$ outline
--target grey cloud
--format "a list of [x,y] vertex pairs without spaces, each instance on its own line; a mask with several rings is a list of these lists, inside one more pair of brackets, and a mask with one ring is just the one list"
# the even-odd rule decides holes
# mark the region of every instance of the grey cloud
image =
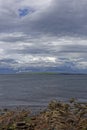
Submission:
[[12,59],[2,59],[1,61],[0,59],[0,64],[1,62],[4,63],[10,63],[8,62],[13,63],[14,63],[14,60]]
[[10,68],[12,64],[17,64],[17,63],[14,59],[4,58],[1,60],[0,61],[0,68],[4,67],[8,68],[9,67]]
[[26,48],[28,49],[19,50],[14,52],[21,54],[32,54],[32,55],[36,54],[34,55],[39,54],[37,55],[46,54],[44,55],[49,54],[53,54],[49,51],[51,50],[44,49],[34,48],[36,49],[32,48]]
[[[51,4],[46,10],[42,10],[38,12],[31,15],[32,16],[28,15],[22,19],[20,19],[14,10],[7,8],[6,7],[7,12],[2,14],[0,12],[0,33],[1,35],[3,31],[3,37],[0,36],[0,49],[2,49],[0,53],[0,66],[9,66],[13,68],[24,68],[34,66],[40,67],[43,66],[43,67],[50,66],[67,66],[76,67],[79,63],[79,67],[86,66],[86,62],[87,60],[86,56],[87,52],[87,45],[86,41],[81,42],[79,41],[84,39],[82,36],[86,37],[87,33],[87,1],[85,0],[53,0]],[[66,37],[62,37],[67,35],[70,39],[70,35],[72,37],[71,41],[66,40]],[[14,35],[10,36],[9,35],[5,36],[5,34],[12,34],[10,33],[14,33]],[[22,35],[17,36],[18,34],[17,33],[21,34],[22,32]],[[77,38],[78,44],[75,40],[75,38]],[[63,40],[58,39],[59,37]],[[82,38],[79,40],[78,37]],[[31,42],[31,45],[27,45],[30,44]],[[82,44],[84,43],[85,45]]]
[[[80,46],[76,45],[68,45],[64,46],[63,44],[63,46],[59,45],[55,47],[57,48],[52,48],[48,46],[43,46],[43,45],[38,47],[34,46],[28,47],[24,47],[24,49],[20,49],[16,50],[14,49],[9,51],[10,55],[12,53],[24,54],[39,55],[45,55],[50,56],[50,55],[54,56],[58,56],[62,54],[60,53],[66,54],[64,53],[69,53],[67,54],[72,53],[82,53],[86,55],[87,51],[87,46],[85,45],[86,46],[78,45]],[[58,50],[58,47],[60,47],[62,48]]]
[[[12,36],[14,37],[6,37],[0,38],[0,39],[2,42],[6,42],[9,43],[7,42],[15,44],[17,42],[25,42],[29,39],[25,36],[16,37]],[[15,34],[14,33],[14,35],[15,35]]]
[[53,35],[60,35],[58,36],[65,35],[70,35],[79,36],[83,35],[81,36],[87,35],[87,12],[86,14],[87,10],[87,2],[86,0],[80,1],[82,0],[54,0],[53,3],[46,12],[41,13],[39,19],[35,21],[33,21],[32,27],[33,29],[42,33],[49,33]]
[[18,49],[14,50],[16,49],[8,50],[10,54],[15,53],[21,54],[25,54],[38,55],[48,55],[46,56],[54,55],[56,50],[54,50],[48,46],[40,45],[38,47],[38,44],[31,46],[24,46],[24,48],[22,49]]
[[63,46],[62,50],[60,50],[60,52],[65,53],[85,53],[86,55],[87,51],[87,45],[65,45],[67,46]]
[[45,10],[35,14],[31,16],[28,16],[23,19],[20,19],[16,13],[15,14],[13,9],[12,11],[12,7],[10,10],[7,8],[8,13],[6,14],[1,15],[0,20],[1,18],[0,26],[0,30],[3,32],[23,32],[26,34],[30,34],[34,35],[42,33],[46,34],[59,35],[59,36],[64,35],[85,36],[87,35],[87,1],[85,0],[81,1],[83,0],[53,0],[50,6]]

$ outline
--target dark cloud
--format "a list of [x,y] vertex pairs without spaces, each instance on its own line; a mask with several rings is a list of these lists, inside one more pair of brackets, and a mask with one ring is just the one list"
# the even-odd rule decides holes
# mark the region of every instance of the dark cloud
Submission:
[[60,52],[65,53],[85,53],[86,55],[87,51],[87,45],[65,45],[67,46],[63,46],[62,50],[58,51]]
[[1,61],[0,59],[0,63],[10,63],[8,62],[13,63],[14,63],[14,60],[12,59],[2,59]]
[[[34,35],[35,34],[39,34],[41,33],[54,35],[61,36],[65,35],[76,36],[86,36],[87,34],[87,1],[85,0],[81,1],[83,0],[53,0],[48,8],[46,8],[46,10],[41,11],[37,13],[36,14],[34,8],[34,14],[30,15],[28,15],[29,9],[27,8],[21,9],[17,9],[23,14],[21,15],[25,15],[26,12],[28,16],[24,19],[19,19],[21,18],[17,16],[20,14],[17,15],[14,10],[7,8],[8,14],[2,14],[0,18],[1,18],[0,27],[1,32],[18,32],[22,32],[26,34],[30,34]],[[32,9],[31,7],[28,8]]]
[[17,63],[14,59],[8,58],[2,58],[4,59],[0,60],[0,68],[4,67],[8,68],[9,67],[10,69],[12,64],[17,64]]
[[32,27],[33,29],[42,33],[49,33],[53,35],[57,35],[62,36],[62,35],[81,36],[86,36],[87,34],[87,12],[86,14],[87,10],[87,2],[86,0],[80,1],[82,0],[54,0],[52,5],[49,8],[49,9],[44,12],[40,14],[40,16],[37,20],[33,22]]

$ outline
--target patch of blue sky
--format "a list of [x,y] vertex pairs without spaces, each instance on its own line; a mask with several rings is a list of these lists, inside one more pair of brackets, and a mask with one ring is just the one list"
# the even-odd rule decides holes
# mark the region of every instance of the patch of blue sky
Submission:
[[34,12],[34,9],[30,8],[22,8],[18,9],[18,10],[20,18],[21,17],[23,17]]

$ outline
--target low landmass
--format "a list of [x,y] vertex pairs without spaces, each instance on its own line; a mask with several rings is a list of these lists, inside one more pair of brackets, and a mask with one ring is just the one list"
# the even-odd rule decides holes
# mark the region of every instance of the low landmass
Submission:
[[86,73],[70,73],[58,72],[19,72],[15,74],[33,74],[46,75],[87,75]]

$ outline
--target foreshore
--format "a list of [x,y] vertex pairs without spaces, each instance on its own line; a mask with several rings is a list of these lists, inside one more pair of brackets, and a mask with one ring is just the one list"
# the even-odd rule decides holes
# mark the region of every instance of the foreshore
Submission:
[[73,98],[69,100],[69,102],[65,103],[67,102],[55,101],[51,101],[48,105],[44,110],[40,110],[38,113],[34,114],[32,114],[31,110],[27,108],[28,109],[23,108],[19,109],[20,108],[12,109],[1,109],[0,114],[0,130],[87,130],[87,103],[81,103],[76,100]]

